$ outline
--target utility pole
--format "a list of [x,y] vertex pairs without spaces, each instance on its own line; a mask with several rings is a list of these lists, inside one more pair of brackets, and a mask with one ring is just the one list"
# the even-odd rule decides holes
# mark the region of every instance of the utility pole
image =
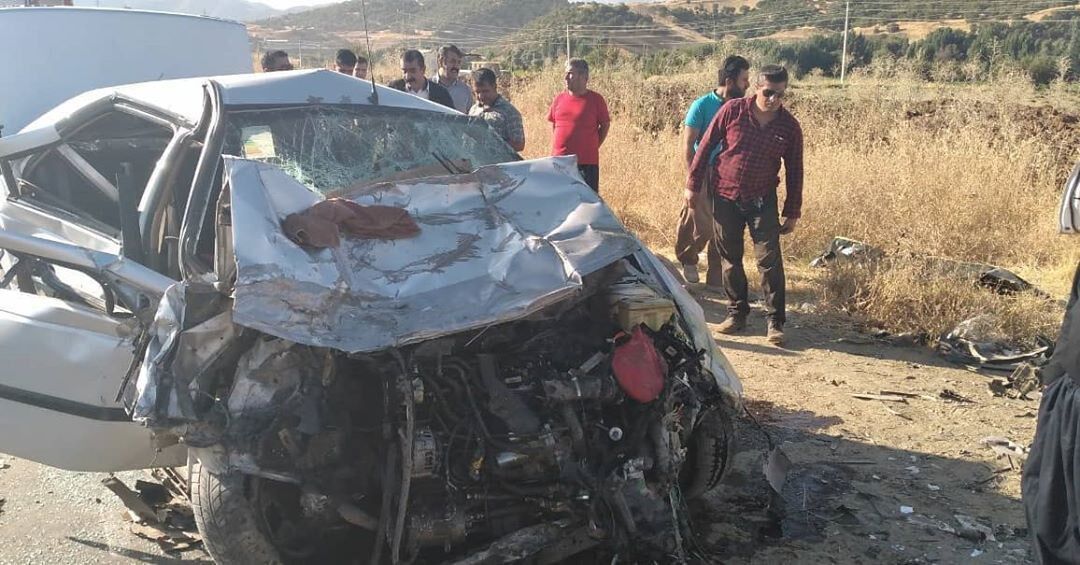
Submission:
[[847,54],[850,8],[850,0],[846,0],[845,5],[845,15],[843,39],[841,74],[840,80],[842,85],[844,84],[846,72],[847,60]]
[[570,32],[570,28],[569,23],[566,27],[566,42],[567,60],[571,59],[571,53]]

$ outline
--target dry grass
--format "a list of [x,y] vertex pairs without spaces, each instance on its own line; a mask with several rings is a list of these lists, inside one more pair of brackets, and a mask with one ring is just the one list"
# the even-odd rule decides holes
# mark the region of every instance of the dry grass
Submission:
[[[1005,299],[899,258],[932,255],[1005,265],[1058,297],[1063,296],[1079,256],[1075,242],[1056,233],[1056,213],[1061,187],[1080,149],[1080,129],[1070,115],[1058,109],[1018,105],[1018,101],[1037,100],[1043,95],[1011,75],[994,83],[968,87],[936,86],[906,78],[877,79],[859,75],[847,90],[821,80],[797,83],[788,104],[801,121],[807,142],[804,218],[797,234],[785,239],[785,253],[794,265],[803,265],[837,234],[863,240],[884,249],[895,260],[874,269],[838,269],[814,274],[822,301],[893,329],[939,333],[966,318],[983,313],[998,315],[1004,332],[1017,341],[1052,332],[1061,317],[1060,306],[1033,299]],[[709,88],[715,62],[702,62],[685,75],[643,78],[634,68],[594,70],[591,87],[607,96],[614,116],[612,131],[601,152],[601,192],[630,229],[659,251],[671,250],[685,176],[677,126],[691,99]],[[523,113],[528,136],[527,157],[548,154],[551,127],[545,120],[548,103],[561,88],[561,69],[550,69],[510,87],[510,97]],[[1058,107],[1068,97],[1053,98]]]

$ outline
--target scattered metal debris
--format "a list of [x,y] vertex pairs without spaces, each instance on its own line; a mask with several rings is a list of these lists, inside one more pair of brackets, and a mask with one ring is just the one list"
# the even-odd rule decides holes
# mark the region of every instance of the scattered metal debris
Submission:
[[994,379],[989,384],[990,391],[996,396],[1022,400],[1034,400],[1028,394],[1037,393],[1041,386],[1041,367],[1032,363],[1020,363],[1007,379]]
[[[141,480],[136,481],[136,490],[133,490],[116,477],[110,476],[103,480],[102,484],[117,495],[123,504],[128,508],[131,520],[129,531],[136,536],[155,542],[166,552],[180,552],[196,548],[203,542],[199,533],[186,495],[178,494],[179,488],[170,487],[168,483],[158,483]],[[153,475],[160,476],[179,475],[173,470],[154,469]]]
[[878,259],[884,256],[884,252],[868,244],[844,237],[835,237],[830,244],[828,249],[810,263],[810,267],[824,267],[842,260],[856,260]]
[[140,522],[157,524],[160,520],[155,512],[138,494],[117,478],[111,475],[102,480],[102,484],[116,495]]
[[958,536],[978,542],[987,541],[997,541],[992,528],[981,523],[972,517],[960,514],[956,514],[954,517],[961,527],[957,531]]
[[990,316],[985,314],[964,320],[939,340],[937,349],[946,359],[959,364],[989,370],[1015,372],[1024,362],[1045,362],[1052,352],[1053,343],[1048,339],[1038,338],[1035,347],[1022,347],[1009,343],[1005,337],[999,334],[1000,324]]
[[767,481],[772,489],[777,493],[781,493],[788,474],[792,466],[791,461],[779,447],[774,447],[769,450],[763,462],[763,470]]
[[1028,456],[1028,448],[1018,444],[1006,438],[993,436],[982,439],[982,443],[991,448],[999,458],[1003,457],[1007,458],[1012,469],[1018,468],[1013,460],[1014,458],[1023,461]]
[[907,403],[908,397],[896,394],[851,394],[850,396],[857,399],[888,402]]
[[956,392],[950,389],[944,389],[939,393],[939,397],[944,400],[954,402],[968,404],[974,404],[975,401]]

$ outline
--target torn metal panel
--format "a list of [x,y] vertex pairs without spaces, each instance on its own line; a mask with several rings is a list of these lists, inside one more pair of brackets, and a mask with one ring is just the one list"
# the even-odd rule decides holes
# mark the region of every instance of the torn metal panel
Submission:
[[281,230],[281,220],[314,204],[321,197],[274,166],[226,157],[226,175],[232,191],[233,233],[238,272],[235,288],[234,322],[295,342],[357,353],[412,343],[523,317],[580,290],[583,277],[640,249],[640,244],[581,180],[572,158],[551,158],[483,167],[472,173],[377,185],[343,196],[362,205],[377,204],[406,207],[423,230],[418,237],[394,242],[347,239],[337,249],[307,250],[290,241]]
[[213,377],[212,369],[234,343],[240,329],[232,321],[228,301],[211,286],[195,283],[177,283],[168,289],[159,304],[157,312],[148,330],[149,340],[135,384],[133,419],[152,425],[162,425],[166,422],[182,420],[193,421],[199,417],[195,406],[199,395],[206,396],[203,379]]
[[733,407],[741,406],[743,388],[734,368],[712,338],[702,307],[698,303],[654,254],[646,250],[641,250],[635,256],[642,265],[648,266],[652,274],[659,279],[674,301],[696,347],[704,349],[706,354],[705,367],[714,377],[720,390],[724,392],[727,400]]

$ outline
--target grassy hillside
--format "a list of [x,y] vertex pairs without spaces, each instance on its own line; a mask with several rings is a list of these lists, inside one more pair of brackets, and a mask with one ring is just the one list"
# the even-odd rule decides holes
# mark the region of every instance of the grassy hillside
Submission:
[[[550,12],[568,6],[567,0],[407,0],[368,0],[366,5],[368,25],[370,32],[390,31],[410,35],[421,31],[443,33],[449,30],[470,30],[479,40],[504,35],[500,30],[521,28]],[[258,23],[263,28],[312,28],[331,33],[355,32],[364,28],[361,0],[350,0],[345,2],[268,19]]]

